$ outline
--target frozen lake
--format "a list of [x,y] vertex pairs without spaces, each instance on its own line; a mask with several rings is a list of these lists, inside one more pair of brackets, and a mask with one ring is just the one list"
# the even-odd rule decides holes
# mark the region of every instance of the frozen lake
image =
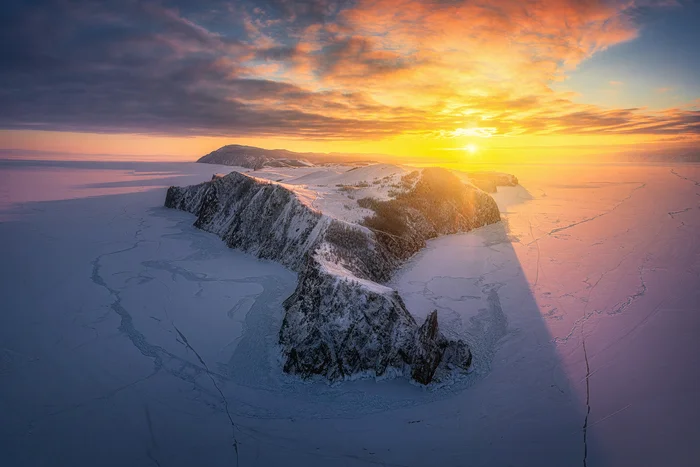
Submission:
[[166,186],[199,183],[227,167],[188,163],[0,161],[0,465],[211,466],[427,466],[695,466],[700,455],[700,197],[700,166],[517,166],[505,169],[520,178],[521,187],[500,189],[496,197],[505,221],[467,234],[435,239],[391,280],[417,318],[437,309],[443,331],[467,338],[475,354],[472,374],[448,385],[425,389],[403,379],[349,382],[331,386],[321,382],[303,382],[282,374],[275,345],[283,313],[281,303],[295,288],[295,274],[278,265],[229,249],[216,237],[193,228],[194,216],[162,207]]

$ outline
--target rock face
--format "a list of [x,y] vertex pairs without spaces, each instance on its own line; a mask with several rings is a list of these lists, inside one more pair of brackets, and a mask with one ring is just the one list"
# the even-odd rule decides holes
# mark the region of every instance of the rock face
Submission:
[[364,224],[374,231],[379,241],[393,254],[403,260],[411,256],[425,246],[425,241],[438,236],[468,231],[500,220],[500,214],[494,199],[482,191],[466,185],[450,172],[439,168],[427,168],[422,170],[415,184],[408,190],[387,201],[380,201],[368,198],[359,200],[359,205],[375,210],[375,216],[365,219]]
[[236,172],[199,185],[168,189],[165,206],[189,211],[197,216],[194,226],[221,236],[228,246],[278,261],[299,273],[296,291],[283,302],[286,312],[279,336],[279,341],[286,360],[284,371],[305,377],[320,375],[335,381],[363,374],[381,376],[390,371],[408,375],[423,385],[442,378],[452,371],[466,371],[471,363],[471,354],[465,342],[446,338],[439,330],[436,311],[432,312],[424,324],[419,326],[396,291],[382,285],[402,262],[424,246],[427,239],[443,234],[465,231],[500,220],[497,205],[490,196],[478,189],[464,184],[448,171],[441,169],[424,169],[415,185],[394,199],[374,202],[375,214],[360,225],[343,222],[318,212],[285,186],[261,180]]
[[318,242],[320,236],[326,229],[330,219],[305,205],[289,190],[281,185],[252,177],[233,171],[228,175],[197,185],[182,188],[172,187],[167,192],[165,206],[190,212],[196,215],[195,227],[215,234],[222,238],[229,247],[239,249],[260,257],[277,261],[298,272],[304,262],[306,253]]
[[448,371],[454,368],[466,370],[471,363],[472,357],[467,345],[461,341],[448,341],[439,333],[437,317],[437,313],[434,309],[419,329],[417,335],[416,353],[414,359],[412,371],[413,379],[424,384],[431,382],[438,370]]

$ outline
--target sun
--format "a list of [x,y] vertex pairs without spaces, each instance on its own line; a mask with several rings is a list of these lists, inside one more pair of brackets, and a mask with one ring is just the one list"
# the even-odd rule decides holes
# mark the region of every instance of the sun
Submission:
[[470,154],[475,154],[478,150],[478,148],[476,144],[470,143],[464,147],[464,150],[468,152]]

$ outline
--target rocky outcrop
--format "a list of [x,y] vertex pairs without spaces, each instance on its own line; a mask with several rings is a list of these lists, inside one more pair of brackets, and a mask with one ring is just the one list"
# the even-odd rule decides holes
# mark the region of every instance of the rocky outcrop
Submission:
[[413,379],[426,385],[433,380],[436,374],[448,372],[453,369],[466,370],[470,366],[472,358],[471,352],[465,343],[461,341],[449,341],[439,332],[437,316],[437,311],[433,310],[419,329],[416,336],[417,340],[412,369],[412,375]]
[[304,263],[307,252],[316,245],[330,222],[329,218],[305,205],[290,190],[279,184],[259,179],[237,172],[233,172],[228,175],[197,185],[181,188],[172,186],[167,192],[165,206],[190,212],[196,215],[195,227],[215,234],[222,238],[227,246],[245,251],[260,257],[277,261],[297,272]]
[[514,176],[510,174],[495,172],[469,172],[468,176],[471,183],[486,192],[491,193],[495,193],[497,190],[497,186],[518,186],[518,179]]
[[402,368],[410,364],[414,351],[413,346],[417,326],[414,319],[407,311],[397,292],[372,282],[355,278],[347,271],[335,265],[329,266],[324,259],[313,256],[299,277],[299,283],[296,290],[284,303],[286,313],[280,333],[280,343],[288,357],[284,367],[287,372],[303,375],[320,374],[331,380],[336,380],[368,371],[381,376],[390,368]]
[[320,375],[335,381],[363,374],[381,376],[390,371],[411,376],[417,382],[427,384],[453,371],[465,371],[471,363],[471,354],[465,342],[446,338],[439,330],[436,312],[431,313],[425,323],[419,326],[396,291],[383,285],[402,261],[422,248],[426,240],[441,234],[460,232],[498,221],[500,217],[496,204],[486,193],[461,182],[449,172],[441,169],[424,169],[414,187],[394,199],[373,203],[374,214],[361,225],[346,223],[322,214],[304,202],[290,188],[235,172],[202,184],[183,188],[170,187],[166,199],[166,206],[191,212],[197,216],[195,226],[220,236],[229,246],[277,261],[300,273],[296,291],[284,301],[285,315],[278,339],[285,358],[284,371],[305,377]]
[[374,210],[375,215],[364,220],[363,224],[375,233],[379,242],[390,252],[402,260],[411,256],[424,247],[426,240],[442,235],[468,231],[500,220],[500,214],[496,202],[486,193],[470,185],[466,185],[448,170],[437,168],[426,168],[421,171],[420,177],[410,189],[387,201],[365,198],[358,201],[361,206]]

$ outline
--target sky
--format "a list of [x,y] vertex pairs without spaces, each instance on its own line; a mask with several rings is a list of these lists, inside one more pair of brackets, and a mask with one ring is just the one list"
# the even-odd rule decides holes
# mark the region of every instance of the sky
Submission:
[[0,8],[0,148],[29,151],[196,158],[229,142],[301,151],[383,153],[414,159],[476,158],[482,160],[534,159],[565,160],[635,150],[700,148],[700,2],[685,0],[500,0],[496,2],[457,0],[306,0],[172,1],[4,0]]

